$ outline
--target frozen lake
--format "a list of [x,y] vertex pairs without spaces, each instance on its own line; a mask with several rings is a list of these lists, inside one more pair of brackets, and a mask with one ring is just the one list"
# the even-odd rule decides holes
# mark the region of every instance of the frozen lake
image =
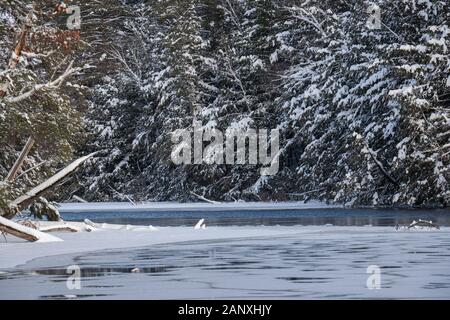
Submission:
[[[369,298],[392,299],[450,299],[450,227],[444,227],[439,231],[412,230],[408,231],[397,231],[392,227],[397,223],[409,222],[414,218],[431,218],[444,226],[448,226],[448,211],[387,211],[378,213],[373,210],[354,211],[321,209],[304,212],[256,212],[250,213],[233,212],[201,213],[202,217],[206,217],[210,232],[217,235],[218,239],[159,244],[143,247],[66,254],[35,259],[15,268],[3,269],[0,273],[0,299],[229,299],[365,299]],[[169,214],[164,212],[104,213],[66,213],[65,220],[97,219],[102,221],[162,225],[191,225],[199,219],[198,213],[183,212]],[[259,230],[266,232],[286,229],[286,235],[220,239],[220,233],[231,229],[239,231],[245,225],[252,225],[256,235]],[[69,290],[66,284],[68,276],[66,267],[71,265],[78,265],[81,271],[81,290]],[[367,285],[369,266],[378,266],[380,271],[380,289],[368,290]],[[130,271],[135,268],[140,268],[138,273]]]

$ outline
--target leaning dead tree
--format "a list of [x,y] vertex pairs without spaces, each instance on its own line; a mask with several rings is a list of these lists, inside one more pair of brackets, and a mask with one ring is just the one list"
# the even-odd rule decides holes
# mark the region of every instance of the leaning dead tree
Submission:
[[14,164],[5,180],[7,182],[12,182],[14,181],[26,158],[29,153],[35,142],[35,140],[34,139],[30,137],[22,150],[20,155]]
[[91,153],[91,154],[78,159],[56,174],[46,181],[34,188],[15,200],[8,203],[8,207],[2,215],[5,218],[9,219],[13,218],[16,214],[25,209],[29,206],[40,197],[48,191],[54,188],[57,184],[61,182],[71,174],[77,170],[84,162],[93,157],[97,153]]
[[80,167],[84,162],[93,157],[97,153],[93,153],[78,159],[56,174],[44,182],[8,204],[8,208],[2,211],[0,209],[0,231],[29,241],[60,241],[60,239],[46,234],[40,231],[20,224],[10,220],[21,211],[25,209],[48,191],[52,189]]

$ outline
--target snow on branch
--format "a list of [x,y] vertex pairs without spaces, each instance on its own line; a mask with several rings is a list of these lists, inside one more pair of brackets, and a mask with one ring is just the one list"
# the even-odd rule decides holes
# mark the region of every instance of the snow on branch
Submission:
[[32,89],[16,97],[8,97],[5,101],[12,103],[17,103],[22,101],[31,97],[38,92],[43,90],[54,89],[58,89],[64,82],[68,77],[75,73],[80,71],[82,68],[73,68],[73,60],[64,72],[64,73],[54,80],[47,83],[35,85]]
[[322,27],[323,22],[319,22],[312,12],[309,12],[303,8],[301,8],[294,6],[296,7],[287,8],[288,10],[292,12],[293,17],[306,23],[309,24],[315,28],[323,37],[327,37],[326,33]]
[[138,75],[132,68],[125,57],[124,56],[118,49],[114,48],[110,51],[111,56],[121,63],[125,69],[138,83],[142,83],[141,82],[142,75]]
[[369,154],[378,167],[387,178],[394,184],[398,186],[399,186],[399,182],[393,177],[392,177],[382,163],[378,160],[376,152],[370,148],[366,142],[364,142],[366,148]]

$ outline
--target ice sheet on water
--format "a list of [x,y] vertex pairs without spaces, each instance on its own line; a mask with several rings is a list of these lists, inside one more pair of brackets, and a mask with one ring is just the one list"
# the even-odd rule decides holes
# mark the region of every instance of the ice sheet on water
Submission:
[[[76,294],[77,298],[98,299],[106,298],[135,299],[171,299],[184,298],[207,299],[216,298],[293,299],[362,298],[434,298],[441,299],[450,297],[450,228],[444,228],[440,231],[396,231],[392,228],[368,227],[329,227],[297,227],[297,232],[287,232],[290,228],[281,228],[286,232],[256,238],[238,239],[207,239],[182,243],[162,244],[130,250],[116,249],[112,250],[68,255],[39,259],[0,277],[0,298],[63,298],[67,295]],[[82,271],[82,289],[76,292],[66,290],[66,265],[79,264]],[[367,268],[371,265],[379,266],[381,271],[381,290],[369,290],[366,285],[368,277]],[[216,233],[229,233],[228,228],[216,228]],[[130,271],[135,268],[140,268],[139,274]],[[261,233],[261,228],[253,228]],[[267,229],[279,229],[274,226]],[[198,235],[204,232],[193,232]]]

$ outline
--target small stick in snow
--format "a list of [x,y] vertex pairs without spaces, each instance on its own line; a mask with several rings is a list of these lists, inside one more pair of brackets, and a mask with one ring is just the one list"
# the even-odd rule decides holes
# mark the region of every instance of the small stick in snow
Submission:
[[109,187],[110,189],[118,195],[122,197],[125,197],[132,205],[136,205],[136,203],[127,195],[119,192],[110,186]]
[[206,229],[205,219],[201,219],[201,221],[200,219],[196,225],[195,225],[194,229],[197,230],[202,229]]

